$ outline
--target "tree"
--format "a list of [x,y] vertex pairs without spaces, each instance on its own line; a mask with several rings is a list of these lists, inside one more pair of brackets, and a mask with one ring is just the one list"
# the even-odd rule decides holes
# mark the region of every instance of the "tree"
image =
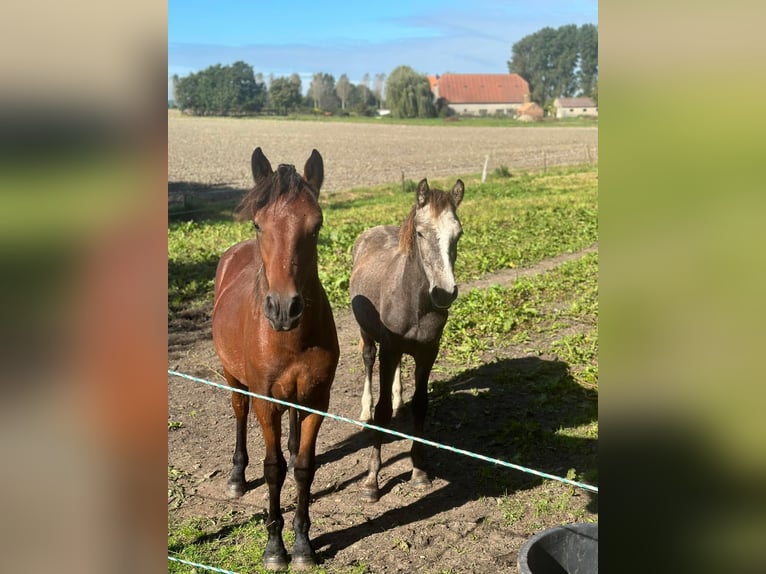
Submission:
[[390,73],[386,87],[387,103],[392,115],[397,118],[436,117],[433,94],[430,89],[430,84],[426,76],[418,73],[408,66],[399,66]]
[[345,110],[347,101],[351,92],[352,86],[346,74],[342,74],[339,79],[336,85],[335,91],[341,102],[341,108]]
[[[301,86],[300,77],[295,74],[291,78],[279,77],[271,79],[268,95],[269,107],[284,115],[300,107],[302,100]],[[295,79],[297,76],[297,84]]]
[[375,96],[369,88],[367,83],[363,79],[362,83],[355,85],[352,84],[348,100],[348,106],[360,115],[370,116],[375,115],[376,105],[377,102]]
[[310,84],[308,93],[313,101],[313,109],[320,109],[320,103],[324,93],[325,87],[321,73],[316,73],[312,76],[312,80]]
[[597,98],[598,66],[598,30],[596,26],[592,24],[584,24],[579,31],[579,66],[578,83],[580,91],[583,95]]
[[544,108],[548,107],[556,97],[574,96],[577,92],[589,96],[593,79],[597,77],[597,27],[591,24],[587,24],[578,29],[574,24],[562,26],[557,29],[546,27],[517,41],[512,48],[512,58],[508,62],[509,72],[519,74],[529,83],[532,100]]
[[384,99],[384,95],[383,90],[384,90],[386,74],[384,73],[380,73],[375,75],[374,85],[373,92],[376,98],[377,102],[378,109],[381,109],[383,107]]
[[320,110],[332,112],[336,110],[339,106],[340,102],[335,93],[335,82],[334,78],[331,74],[323,73],[315,73],[312,78],[309,90],[309,94],[312,99],[314,108]]
[[241,60],[229,66],[215,65],[201,71],[182,78],[174,76],[174,91],[176,95],[178,108],[185,112],[198,115],[240,115],[259,111],[265,103],[266,93],[263,84],[256,81],[252,67]]

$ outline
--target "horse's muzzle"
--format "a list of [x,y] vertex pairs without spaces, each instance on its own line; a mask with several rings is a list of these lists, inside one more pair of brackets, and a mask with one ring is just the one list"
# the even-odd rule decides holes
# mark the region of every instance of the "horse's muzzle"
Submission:
[[458,293],[458,288],[456,284],[451,292],[435,286],[430,292],[430,298],[433,305],[439,309],[448,309],[457,297]]
[[271,326],[275,331],[288,331],[293,329],[298,325],[304,309],[304,302],[302,296],[298,294],[282,299],[277,294],[268,293],[264,305],[264,315],[268,319]]

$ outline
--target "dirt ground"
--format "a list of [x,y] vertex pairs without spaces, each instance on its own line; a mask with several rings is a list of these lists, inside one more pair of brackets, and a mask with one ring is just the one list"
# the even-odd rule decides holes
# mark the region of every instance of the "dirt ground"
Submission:
[[328,192],[401,181],[402,176],[417,182],[423,177],[434,178],[481,172],[488,156],[488,172],[502,165],[514,169],[596,162],[598,158],[598,131],[596,127],[482,127],[424,126],[358,123],[289,121],[264,119],[194,118],[181,115],[177,110],[168,110],[168,181],[177,189],[188,183],[243,189],[251,187],[250,157],[254,148],[260,146],[273,165],[288,163],[301,169],[314,147],[323,155],[325,172],[323,191]]
[[[546,527],[571,522],[573,514],[588,521],[597,519],[597,496],[443,450],[426,449],[433,486],[425,492],[410,486],[410,441],[391,439],[383,443],[380,500],[372,505],[361,500],[360,487],[367,468],[370,438],[362,428],[327,419],[320,430],[317,446],[318,468],[312,490],[310,535],[322,567],[331,572],[349,572],[363,564],[372,573],[515,573],[518,550],[529,536]],[[516,168],[597,161],[597,128],[515,128],[429,127],[184,117],[170,111],[169,116],[168,189],[210,185],[240,189],[251,186],[249,158],[253,148],[260,144],[274,165],[289,162],[301,167],[314,146],[325,157],[325,191],[399,181],[403,175],[414,180],[480,172],[488,154],[490,171],[499,165]],[[431,397],[425,432],[426,438],[558,474],[595,457],[596,441],[577,441],[531,454],[513,451],[512,440],[497,440],[498,433],[545,432],[549,438],[558,428],[582,424],[580,404],[595,400],[568,377],[562,376],[575,403],[557,418],[543,421],[535,405],[542,397],[528,396],[496,381],[500,378],[529,377],[542,367],[567,370],[557,357],[530,353],[528,349],[547,348],[546,341],[528,341],[517,346],[494,350],[479,368],[466,370],[437,361],[430,380],[441,381],[448,392]],[[251,418],[249,437],[248,493],[235,502],[224,497],[233,452],[235,424],[228,391],[170,376],[168,388],[168,511],[171,522],[193,517],[210,517],[212,533],[266,514],[268,496],[262,473],[263,448],[257,421]],[[168,368],[224,384],[210,334],[210,308],[180,315],[169,324]],[[355,420],[359,415],[363,373],[357,326],[349,310],[334,310],[341,351],[329,411]],[[520,276],[544,272],[569,259],[582,256],[585,252],[548,259],[529,269],[506,270],[459,288],[462,295],[473,287],[512,283]],[[393,428],[408,433],[412,430],[408,404],[412,391],[412,359],[403,363],[404,407],[393,421]],[[294,485],[286,481],[282,501],[288,529],[293,517]]]
[[[523,542],[536,531],[567,520],[554,514],[541,521],[525,519],[512,527],[505,526],[499,500],[508,492],[521,498],[541,495],[530,491],[541,482],[529,476],[441,450],[428,449],[433,486],[424,492],[408,484],[411,466],[408,455],[411,442],[392,438],[384,443],[380,501],[372,505],[363,501],[359,492],[369,456],[369,438],[361,428],[327,419],[320,430],[317,447],[319,465],[312,490],[311,537],[324,568],[331,572],[347,570],[362,563],[373,573],[414,572],[517,572],[516,557]],[[179,473],[169,487],[169,514],[172,520],[203,516],[240,523],[267,511],[267,491],[262,474],[263,449],[257,421],[251,421],[248,445],[251,463],[248,469],[249,491],[238,501],[227,500],[223,494],[231,467],[234,439],[234,422],[229,392],[171,376],[168,397],[169,419],[182,425],[169,432],[168,465]],[[513,402],[521,399],[487,382],[501,369],[514,374],[532,369],[541,361],[555,361],[555,357],[530,356],[519,347],[498,350],[484,366],[464,375],[454,384],[450,400],[431,399],[425,437],[491,456],[507,457],[503,444],[487,443],[488,425],[501,424]],[[225,383],[211,342],[209,316],[205,312],[170,326],[168,368],[218,382]],[[363,378],[357,326],[349,310],[335,311],[341,353],[330,404],[330,412],[355,419],[359,414]],[[508,270],[461,287],[461,293],[490,284],[508,284],[523,276],[542,272],[594,250],[595,246],[580,253],[549,259],[529,269]],[[595,518],[594,499],[584,491],[573,491],[574,505],[584,508],[587,517]],[[291,524],[295,489],[289,480],[282,494],[286,525]],[[405,432],[412,431],[408,407],[395,418],[393,428]],[[412,397],[412,363],[405,363],[403,374],[405,402]],[[560,463],[559,475],[565,473],[568,461],[535,460],[549,470]],[[486,389],[492,397],[489,401],[460,389]],[[431,380],[444,379],[437,365]]]

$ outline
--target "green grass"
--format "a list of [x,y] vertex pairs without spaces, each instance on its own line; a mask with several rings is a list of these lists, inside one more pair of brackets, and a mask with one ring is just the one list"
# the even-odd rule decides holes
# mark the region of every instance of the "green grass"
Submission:
[[583,381],[594,384],[597,377],[597,348],[596,327],[598,307],[597,298],[598,256],[593,253],[571,262],[563,263],[548,273],[520,279],[508,287],[493,286],[483,290],[475,290],[461,297],[453,304],[442,340],[440,357],[463,367],[475,366],[483,361],[483,355],[495,348],[502,348],[514,344],[523,344],[530,339],[541,340],[541,335],[563,331],[570,325],[588,325],[587,334],[565,335],[553,339],[544,347],[536,349],[537,354],[554,354],[564,359]]
[[[265,511],[246,520],[236,512],[217,520],[210,518],[193,518],[178,522],[169,521],[168,555],[175,558],[241,573],[251,573],[262,574],[268,572],[262,565],[262,558],[267,539],[265,523],[267,517]],[[192,566],[168,560],[168,574],[197,574],[201,571]],[[364,564],[357,564],[340,570],[333,568],[332,572],[339,574],[363,574],[369,570]],[[294,540],[294,534],[291,528],[286,527],[282,535],[289,553]],[[325,574],[329,572],[320,564],[309,571],[315,574]]]
[[[461,283],[504,268],[526,266],[560,253],[577,251],[592,244],[597,238],[597,166],[552,169],[545,173],[520,173],[511,178],[491,178],[483,185],[477,176],[465,176],[466,189],[465,198],[458,211],[465,233],[459,245],[456,277]],[[401,183],[322,195],[325,224],[319,240],[320,277],[334,309],[347,308],[349,304],[348,289],[353,241],[362,231],[374,225],[402,223],[413,203],[412,194],[401,194]],[[218,260],[225,249],[238,241],[252,237],[252,226],[247,223],[232,223],[230,216],[232,210],[210,207],[209,218],[195,216],[197,220],[181,221],[172,216],[168,228],[168,302],[171,319],[183,310],[202,308],[212,303],[213,279]],[[432,186],[446,188],[454,184],[454,179],[431,181]]]

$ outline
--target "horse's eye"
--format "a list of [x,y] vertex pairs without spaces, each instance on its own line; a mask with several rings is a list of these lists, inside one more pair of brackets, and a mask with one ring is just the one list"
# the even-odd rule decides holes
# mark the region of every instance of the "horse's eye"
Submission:
[[417,232],[418,237],[423,238],[424,236],[422,232],[418,231]]
[[260,231],[260,227],[259,224],[254,221],[253,222],[253,226],[256,232],[258,232]]

